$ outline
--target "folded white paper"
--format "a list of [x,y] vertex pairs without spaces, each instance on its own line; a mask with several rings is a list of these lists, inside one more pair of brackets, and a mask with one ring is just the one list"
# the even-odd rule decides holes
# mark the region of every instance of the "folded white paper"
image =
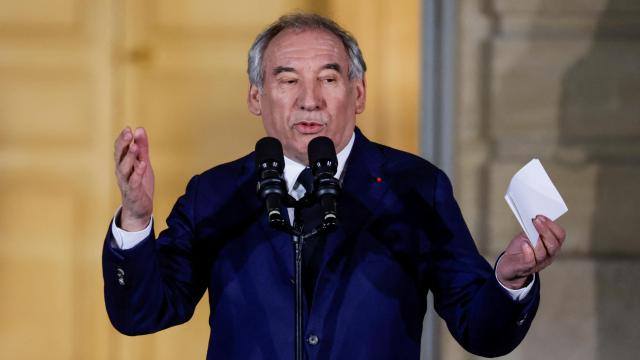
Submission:
[[515,174],[511,180],[506,194],[505,199],[533,246],[536,246],[539,235],[533,224],[532,219],[539,215],[544,215],[553,221],[569,210],[568,208],[554,185],[538,159],[533,159]]

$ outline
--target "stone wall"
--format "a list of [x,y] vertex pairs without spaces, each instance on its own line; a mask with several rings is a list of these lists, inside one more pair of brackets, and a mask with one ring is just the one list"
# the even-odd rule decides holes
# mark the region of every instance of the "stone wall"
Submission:
[[[636,0],[486,0],[460,0],[459,5],[459,27],[456,162],[455,181],[457,196],[470,227],[483,253],[492,261],[520,229],[503,198],[511,176],[532,158],[539,158],[566,201],[570,211],[558,220],[569,232],[559,260],[542,273],[542,303],[529,335],[518,349],[505,359],[635,359],[639,350],[640,282],[640,174],[640,2]],[[474,359],[457,348],[446,331],[442,331],[442,359]]]

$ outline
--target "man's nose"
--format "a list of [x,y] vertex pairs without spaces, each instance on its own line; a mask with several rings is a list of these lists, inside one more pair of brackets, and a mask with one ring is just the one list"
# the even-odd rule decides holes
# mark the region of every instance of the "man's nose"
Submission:
[[318,84],[314,82],[305,85],[301,90],[298,100],[298,106],[300,110],[310,111],[319,110],[322,106],[323,101],[321,91]]

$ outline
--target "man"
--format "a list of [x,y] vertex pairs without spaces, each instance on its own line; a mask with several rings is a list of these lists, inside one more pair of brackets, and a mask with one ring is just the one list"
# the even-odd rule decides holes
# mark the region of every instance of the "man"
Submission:
[[[297,197],[306,190],[295,181],[308,163],[306,149],[310,140],[321,135],[331,137],[338,153],[338,174],[344,188],[338,200],[338,230],[317,240],[305,266],[311,285],[305,283],[305,354],[310,359],[418,359],[427,291],[433,291],[436,310],[446,321],[453,336],[468,351],[485,356],[496,356],[510,352],[522,340],[535,314],[539,298],[539,280],[536,274],[553,261],[565,237],[563,228],[540,215],[533,221],[542,238],[533,249],[523,233],[512,239],[493,270],[478,253],[456,203],[447,176],[424,159],[368,141],[355,126],[355,116],[365,110],[365,64],[355,39],[330,20],[310,14],[284,16],[258,36],[249,53],[249,111],[261,117],[267,134],[281,140],[285,155],[285,177],[290,193]],[[253,153],[195,176],[167,219],[168,229],[154,239],[152,224],[153,174],[148,155],[149,140],[143,129],[122,131],[115,144],[116,171],[123,204],[107,235],[103,255],[106,305],[111,321],[118,330],[129,335],[150,333],[187,321],[205,290],[209,290],[211,333],[208,354],[209,359],[293,359],[293,283],[292,244],[290,236],[268,227],[264,206],[254,192],[257,179]]]

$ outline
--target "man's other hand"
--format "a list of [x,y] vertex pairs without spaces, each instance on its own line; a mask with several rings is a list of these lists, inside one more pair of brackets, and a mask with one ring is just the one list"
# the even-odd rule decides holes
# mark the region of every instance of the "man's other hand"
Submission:
[[496,273],[499,281],[505,286],[512,289],[517,289],[524,288],[533,274],[542,270],[551,264],[559,253],[566,236],[565,230],[559,225],[542,215],[538,215],[532,220],[535,227],[540,235],[536,246],[533,247],[524,233],[521,233],[513,238],[498,263]]
[[143,128],[137,128],[132,132],[128,126],[120,134],[114,143],[114,156],[117,180],[122,197],[122,209],[120,217],[120,227],[127,231],[136,231],[144,229],[150,222],[153,209],[154,176],[149,157],[149,143],[147,135]]

